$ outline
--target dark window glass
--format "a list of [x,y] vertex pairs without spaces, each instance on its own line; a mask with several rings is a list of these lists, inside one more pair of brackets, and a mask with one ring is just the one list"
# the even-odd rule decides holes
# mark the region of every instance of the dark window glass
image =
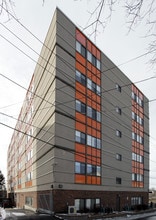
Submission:
[[92,117],[95,121],[96,119],[96,110],[94,109],[92,109]]
[[77,100],[76,101],[76,111],[82,112],[81,111],[81,102]]
[[122,155],[120,154],[116,154],[116,159],[120,161],[122,160]]
[[96,85],[93,81],[92,84],[92,91],[96,93],[97,92],[96,89]]
[[81,113],[84,114],[86,113],[86,105],[82,103],[81,104]]
[[96,58],[93,54],[92,56],[92,63],[95,67],[96,65]]
[[84,144],[86,143],[86,135],[85,134],[81,132],[81,143]]
[[85,87],[86,85],[86,76],[81,73],[77,70],[76,71],[76,81],[77,81],[84,85]]
[[121,86],[117,84],[116,83],[116,87],[117,91],[121,92]]
[[101,122],[101,113],[97,111],[96,114],[96,120],[100,122]]
[[116,177],[116,184],[121,184],[122,183],[122,179],[118,177]]
[[86,57],[86,49],[82,44],[81,46],[81,53],[83,57]]
[[122,135],[121,131],[117,130],[116,131],[116,136],[121,137]]
[[84,174],[85,174],[85,163],[75,162],[75,173]]

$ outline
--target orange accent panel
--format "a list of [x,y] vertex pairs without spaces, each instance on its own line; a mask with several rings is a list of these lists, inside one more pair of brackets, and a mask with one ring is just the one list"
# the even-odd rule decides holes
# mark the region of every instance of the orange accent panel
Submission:
[[100,60],[101,58],[101,53],[97,48],[97,54],[96,54],[98,59]]
[[79,61],[84,67],[86,64],[86,60],[82,55],[77,52],[76,53],[76,60]]
[[87,155],[87,163],[90,164],[94,164],[93,161],[94,159],[91,157],[93,156]]
[[92,127],[96,128],[96,126],[97,122],[94,120],[92,120]]
[[98,79],[97,77],[97,81],[96,80],[97,85],[99,85],[100,87],[101,83],[101,82],[100,78],[99,80],[100,76],[100,72],[99,75],[97,70],[97,76],[98,78],[99,77]]
[[90,154],[91,156],[92,152],[92,147],[88,146],[87,149],[87,154]]
[[92,119],[88,117],[87,118],[87,124],[88,126],[92,126]]
[[92,73],[93,73],[92,75],[92,79],[95,83],[96,81],[96,77],[97,79],[96,72],[97,70],[95,66],[92,65]]
[[87,42],[87,48],[91,53],[91,47],[92,45],[90,41],[88,39]]
[[97,177],[97,185],[100,185],[101,183],[101,177]]
[[143,175],[144,173],[143,166],[142,169],[141,168],[139,173]]
[[88,70],[87,73],[87,77],[91,79],[92,73],[92,72]]
[[140,182],[140,186],[141,188],[144,187],[144,183],[142,182]]
[[86,122],[85,118],[86,120],[86,116],[78,112],[76,112],[76,120],[80,122],[85,123]]
[[96,58],[96,51],[97,51],[95,46],[92,44],[92,53]]
[[76,83],[76,92],[80,91],[83,95],[84,94],[86,93],[86,89],[81,83],[77,82]]
[[87,184],[91,184],[92,182],[92,177],[91,176],[87,176]]
[[143,150],[140,150],[140,155],[143,156],[144,156],[144,154]]
[[97,149],[97,157],[101,157],[101,150],[99,149]]
[[81,162],[85,162],[86,160],[86,156],[84,154],[76,152],[75,155],[75,161]]
[[18,189],[21,189],[22,188],[20,183],[18,186]]
[[[96,132],[96,137],[100,139],[101,137],[101,132],[97,131]],[[97,123],[96,122],[96,124],[97,124]]]
[[77,28],[76,33],[76,39],[82,44],[86,47],[86,38]]
[[136,187],[137,186],[137,182],[136,181],[132,181],[132,187]]
[[87,66],[88,70],[92,71],[92,66],[90,62],[87,62]]
[[[96,122],[97,127],[96,125],[97,130],[101,131],[99,130],[101,130],[101,126],[100,122]],[[100,135],[101,137],[101,134]]]
[[86,96],[81,93],[77,91],[76,90],[75,98],[84,103],[86,103]]
[[101,99],[100,96],[96,95],[96,101],[100,104],[101,103]]
[[[97,137],[97,133],[96,129],[93,128],[88,126],[87,129],[87,134],[91,135],[92,136]],[[94,126],[95,128],[97,127],[95,126]],[[96,123],[96,122],[95,121],[95,123]]]
[[96,184],[97,183],[96,180],[97,178],[94,176],[92,176],[92,184]]
[[78,183],[85,183],[85,176],[83,175],[76,174],[75,177],[75,182]]
[[76,142],[75,149],[77,152],[80,152],[85,154],[85,149],[86,147],[84,145],[77,143]]
[[101,74],[100,70],[97,70],[97,74],[96,72],[97,78],[97,83],[100,87],[101,81]]
[[[96,130],[92,128],[92,136],[97,137]],[[96,123],[95,122],[95,124],[96,124]],[[96,127],[95,126],[95,128],[96,128]]]
[[76,69],[85,75],[86,75],[86,72],[85,69],[86,71],[85,67],[78,62],[76,62]]
[[92,156],[97,156],[97,149],[96,148],[92,148]]
[[97,164],[95,165],[101,166],[101,158],[97,158]]
[[25,187],[31,187],[32,185],[32,181],[29,181],[25,183]]
[[86,128],[85,124],[81,123],[77,121],[76,122],[76,127],[75,125],[76,129],[77,130],[81,131],[85,133],[86,129]]

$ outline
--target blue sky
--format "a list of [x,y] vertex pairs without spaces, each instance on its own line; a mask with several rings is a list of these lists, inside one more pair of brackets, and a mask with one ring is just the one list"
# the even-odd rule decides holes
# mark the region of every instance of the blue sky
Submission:
[[[6,76],[10,78],[26,88],[28,87],[35,65],[35,61],[37,61],[38,55],[11,34],[11,31],[36,51],[40,53],[42,44],[29,33],[14,19],[7,22],[8,18],[4,12],[0,18],[0,90],[0,122],[8,125],[15,126],[16,121],[1,114],[4,113],[17,118],[25,96],[26,91],[6,79],[2,75]],[[126,23],[127,19],[124,12],[124,8],[117,4],[115,9],[113,12],[111,20],[107,25],[104,31],[101,25],[98,28],[98,32],[96,36],[96,44],[124,73],[128,77],[134,82],[136,82],[151,77],[156,76],[156,73],[152,67],[148,64],[149,56],[143,56],[139,59],[136,59],[124,65],[120,65],[127,61],[146,53],[150,39],[143,37],[147,32],[147,27],[144,23],[128,34],[128,24]],[[31,31],[36,36],[42,41],[44,41],[49,26],[55,9],[57,6],[81,29],[85,28],[89,23],[90,13],[96,8],[96,1],[82,0],[66,0],[45,0],[44,6],[42,0],[15,0],[15,6],[14,8],[15,14],[19,21]],[[156,101],[152,101],[149,103],[150,111],[150,165],[151,172],[150,175],[150,187],[156,187],[156,160],[154,156],[156,152],[156,123]],[[4,126],[0,126],[1,141],[0,148],[0,168],[6,176],[6,170],[7,150],[13,131]],[[151,100],[156,99],[156,91],[155,87],[156,83],[156,79],[152,79],[135,85]],[[92,27],[84,31],[86,35],[90,37],[91,40],[95,42],[94,35],[90,36],[93,30]],[[11,42],[31,57],[31,59],[26,56],[7,41]],[[11,30],[9,31],[4,28],[4,25]]]

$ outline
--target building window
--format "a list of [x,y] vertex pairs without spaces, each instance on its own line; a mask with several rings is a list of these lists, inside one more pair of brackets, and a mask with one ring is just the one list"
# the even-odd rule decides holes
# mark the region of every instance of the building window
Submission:
[[86,105],[78,100],[76,100],[76,111],[83,113],[81,114],[86,114]]
[[101,94],[101,89],[99,85],[98,85],[88,78],[87,79],[87,88],[91,90],[96,93],[96,94],[100,96]]
[[101,167],[90,164],[87,164],[87,174],[90,175],[97,176],[101,176]]
[[25,204],[31,206],[33,205],[33,198],[31,197],[25,197]]
[[122,160],[122,155],[117,153],[116,154],[116,159],[120,161]]
[[143,137],[142,137],[139,135],[133,132],[132,133],[132,139],[136,141],[141,144],[144,144],[144,140]]
[[143,175],[142,174],[132,173],[132,181],[143,182]]
[[88,50],[87,52],[87,60],[90,62],[92,62],[92,55]]
[[80,54],[81,52],[81,45],[77,40],[76,42],[76,49]]
[[143,120],[140,116],[133,112],[132,113],[132,119],[134,120],[141,125],[143,125],[144,121]]
[[86,48],[81,44],[77,41],[76,42],[76,50],[84,57],[86,57]]
[[86,137],[85,133],[83,133],[79,131],[75,131],[75,138],[76,142],[78,142],[84,144],[86,143]]
[[101,147],[101,140],[97,138],[90,135],[87,135],[87,145],[100,149]]
[[116,90],[120,92],[121,92],[121,86],[117,84],[116,85]]
[[92,63],[95,67],[96,65],[96,58],[93,54],[92,56]]
[[131,96],[132,98],[135,102],[137,102],[142,108],[143,106],[143,101],[140,97],[139,99],[139,95],[138,97],[133,91]]
[[117,107],[115,108],[117,109],[115,109],[118,114],[121,115],[122,113],[122,112],[121,108]]
[[76,80],[85,86],[86,86],[86,76],[77,70],[76,71]]
[[120,177],[116,177],[116,184],[122,184],[122,179]]
[[32,180],[32,172],[30,172],[26,174],[26,181],[28,181]]
[[87,116],[92,118],[92,108],[89,106],[87,106]]
[[100,122],[101,122],[101,113],[97,111],[96,114],[96,120]]
[[101,208],[101,202],[99,198],[89,198],[85,199],[75,199],[75,204],[74,204],[76,208],[77,211],[80,212],[85,212],[87,209],[89,212],[93,212],[97,211],[97,208],[98,210],[100,206]]
[[80,174],[85,174],[86,170],[86,166],[85,163],[75,162],[75,173]]
[[101,120],[101,113],[97,111],[89,106],[87,106],[87,116],[92,118],[92,119],[96,120],[100,122]]
[[91,90],[92,90],[92,82],[88,77],[87,82],[87,88]]
[[101,167],[99,166],[95,167],[97,168],[96,172],[96,176],[101,176]]
[[118,130],[116,130],[116,136],[121,137],[122,137],[122,132]]
[[143,199],[141,198],[143,197],[132,197],[131,200],[131,205],[138,205],[142,204]]
[[96,85],[96,91],[97,95],[101,96],[99,95],[101,95],[101,90],[100,86]]
[[91,63],[98,69],[100,70],[101,69],[101,65],[100,60],[96,58],[93,54],[88,51],[87,52],[87,60]]
[[97,59],[96,61],[96,65],[97,69],[99,69],[100,71],[101,65],[100,60]]

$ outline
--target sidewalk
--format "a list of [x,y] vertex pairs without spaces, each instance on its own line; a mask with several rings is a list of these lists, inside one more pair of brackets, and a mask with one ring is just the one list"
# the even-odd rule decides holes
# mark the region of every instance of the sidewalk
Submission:
[[147,209],[149,210],[139,211],[129,211],[107,214],[102,213],[100,214],[69,214],[59,214],[57,215],[61,217],[65,220],[105,220],[110,219],[121,220],[125,219],[132,220],[139,219],[152,216],[156,216],[156,209]]

